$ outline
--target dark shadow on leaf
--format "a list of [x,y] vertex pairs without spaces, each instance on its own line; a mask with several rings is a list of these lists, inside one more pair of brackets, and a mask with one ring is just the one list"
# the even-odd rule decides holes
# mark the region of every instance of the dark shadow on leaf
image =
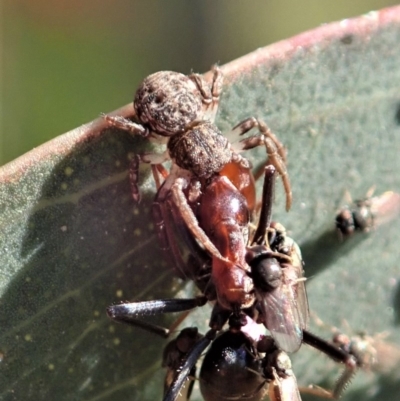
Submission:
[[336,231],[330,229],[314,239],[301,244],[302,255],[305,266],[306,277],[311,278],[327,268],[360,244],[364,240],[367,238],[367,234],[361,233],[357,233],[345,240],[340,240]]
[[396,290],[394,291],[393,304],[395,320],[394,323],[397,327],[398,326],[400,325],[400,283],[398,283],[397,286]]

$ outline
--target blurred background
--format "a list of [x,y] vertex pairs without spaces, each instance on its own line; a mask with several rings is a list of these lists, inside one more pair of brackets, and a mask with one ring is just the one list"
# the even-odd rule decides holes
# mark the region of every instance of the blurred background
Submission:
[[0,0],[1,42],[0,50],[1,68],[0,91],[1,95],[0,122],[0,166],[40,144],[99,116],[100,112],[109,112],[131,101],[136,87],[144,77],[158,70],[174,70],[186,73],[207,71],[214,62],[223,64],[261,47],[326,23],[359,15],[396,4],[396,1],[380,0],[274,0],[190,0],[113,0],[85,0],[59,0],[55,1],[37,0]]

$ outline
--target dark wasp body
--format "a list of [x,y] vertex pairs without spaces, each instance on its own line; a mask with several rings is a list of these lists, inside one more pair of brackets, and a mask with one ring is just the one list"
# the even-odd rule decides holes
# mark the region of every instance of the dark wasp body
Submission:
[[[178,398],[186,401],[190,398],[196,371],[196,364],[198,360],[208,347],[203,360],[198,378],[201,392],[205,401],[225,401],[234,400],[261,401],[268,393],[271,401],[301,401],[296,381],[288,355],[279,349],[272,338],[263,334],[262,326],[256,323],[242,313],[230,316],[228,329],[220,331],[216,328],[221,320],[219,313],[214,313],[210,324],[211,328],[204,336],[198,333],[197,327],[189,327],[182,330],[176,338],[168,343],[163,354],[163,365],[167,370],[164,386],[164,401],[173,401]],[[159,334],[159,329],[156,325],[153,330],[149,325],[147,329]]]

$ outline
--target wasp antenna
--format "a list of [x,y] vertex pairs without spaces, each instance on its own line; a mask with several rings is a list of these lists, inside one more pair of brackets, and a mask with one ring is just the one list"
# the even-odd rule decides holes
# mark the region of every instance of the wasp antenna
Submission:
[[265,168],[265,176],[263,188],[261,208],[260,216],[257,228],[253,239],[252,244],[258,244],[260,245],[264,243],[266,234],[271,222],[272,209],[272,205],[274,194],[275,179],[276,169],[273,165],[267,165]]

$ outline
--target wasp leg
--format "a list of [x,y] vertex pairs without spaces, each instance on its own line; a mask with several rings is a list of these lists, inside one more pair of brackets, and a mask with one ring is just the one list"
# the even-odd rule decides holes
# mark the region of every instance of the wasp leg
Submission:
[[345,367],[343,372],[340,376],[332,392],[332,396],[334,399],[338,399],[346,389],[360,364],[360,361],[357,360],[355,356],[331,343],[322,339],[315,335],[303,329],[303,342],[304,342],[322,352],[333,360],[344,364]]
[[270,165],[265,167],[265,176],[262,195],[261,208],[258,225],[252,240],[252,244],[262,244],[265,240],[267,232],[270,226],[271,220],[272,208],[272,204],[274,192],[275,178],[275,174],[276,170],[274,166]]

